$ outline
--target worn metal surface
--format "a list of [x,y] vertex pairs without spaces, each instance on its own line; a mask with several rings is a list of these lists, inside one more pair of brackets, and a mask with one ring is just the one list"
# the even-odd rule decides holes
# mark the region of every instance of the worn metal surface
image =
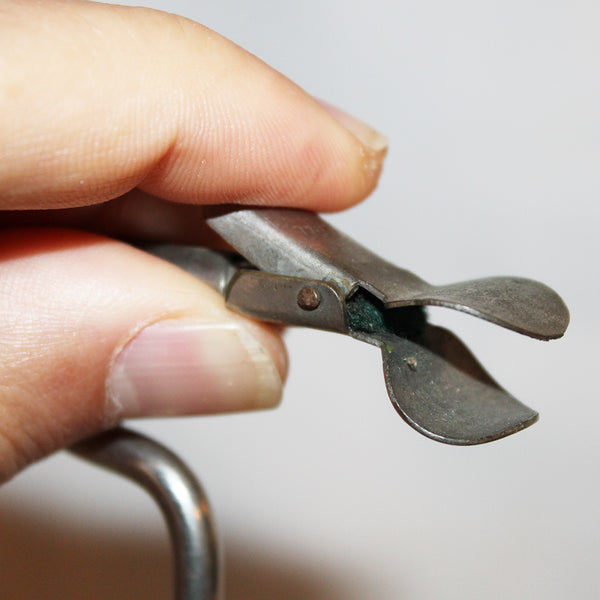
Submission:
[[317,309],[322,301],[318,289],[313,285],[306,285],[297,293],[297,301],[298,305],[302,310],[311,311]]
[[[308,327],[346,333],[347,329],[343,299],[336,288],[327,283],[292,277],[287,277],[255,271],[242,271],[232,281],[226,295],[228,307],[261,320],[291,325]],[[298,302],[298,295],[306,288],[312,288],[319,296],[319,303],[311,310],[304,309]]]
[[223,292],[230,308],[258,319],[340,332],[381,348],[388,393],[396,409],[409,424],[422,434],[445,443],[462,445],[477,444],[501,438],[528,426],[537,420],[537,413],[518,401],[493,380],[458,338],[449,332],[428,324],[422,307],[428,305],[444,306],[465,312],[526,335],[545,340],[560,337],[568,326],[568,310],[559,296],[544,284],[527,279],[512,277],[494,277],[441,286],[430,285],[415,275],[382,259],[338,231],[314,214],[292,209],[240,209],[227,212],[220,210],[206,221],[256,269],[237,269],[232,261],[213,251],[197,248],[170,249],[167,258],[200,276],[206,271],[212,284]]
[[440,286],[430,285],[412,273],[389,263],[338,231],[315,214],[306,211],[290,209],[238,209],[209,218],[209,225],[256,267],[268,273],[325,281],[334,285],[346,296],[361,286],[384,303],[386,308],[420,305],[436,305],[460,310],[529,336],[545,340],[560,337],[568,325],[569,313],[562,299],[546,285],[533,280],[515,277],[493,277]]
[[224,295],[231,280],[238,270],[233,258],[223,253],[193,246],[170,244],[146,244],[139,247],[152,254],[177,265],[189,273],[201,279],[217,291]]
[[401,416],[419,432],[433,439],[456,445],[470,445],[484,443],[504,437],[527,427],[537,421],[538,413],[521,403],[499,386],[487,373],[461,341],[449,331],[428,324],[416,340],[388,334],[381,337],[385,379],[390,399]]
[[165,518],[171,538],[175,562],[175,600],[215,600],[219,597],[218,552],[211,512],[204,494],[196,478],[181,460],[165,447],[146,437],[120,427],[90,438],[71,448],[73,453],[100,466],[105,467],[137,483],[149,492],[159,506]]

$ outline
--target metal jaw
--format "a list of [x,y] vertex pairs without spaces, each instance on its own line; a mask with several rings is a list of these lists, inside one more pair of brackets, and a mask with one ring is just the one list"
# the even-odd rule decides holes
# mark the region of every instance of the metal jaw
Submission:
[[410,425],[428,437],[450,444],[469,445],[491,441],[523,429],[537,420],[538,414],[512,397],[493,380],[459,339],[448,331],[427,323],[423,307],[429,305],[453,308],[532,337],[547,340],[562,336],[569,322],[568,310],[559,296],[547,286],[532,280],[513,277],[494,277],[441,286],[430,285],[415,275],[385,261],[338,231],[313,213],[290,209],[240,209],[215,214],[207,219],[208,224],[250,263],[243,268],[238,261],[206,249],[175,246],[153,246],[150,250],[208,281],[225,296],[228,306],[234,310],[262,320],[321,329],[343,333],[381,348],[387,389],[395,408]]

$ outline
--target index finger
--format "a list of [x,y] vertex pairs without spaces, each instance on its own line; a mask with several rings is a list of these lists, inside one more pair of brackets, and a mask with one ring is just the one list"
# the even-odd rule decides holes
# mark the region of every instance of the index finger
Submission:
[[301,207],[321,211],[339,210],[366,198],[376,184],[386,149],[386,139],[354,118],[322,104],[256,58],[215,33],[191,21],[157,11],[84,2],[49,1],[41,3],[5,2],[0,28],[0,209],[64,208],[89,205],[117,197],[136,187],[170,201],[199,204],[230,202]]

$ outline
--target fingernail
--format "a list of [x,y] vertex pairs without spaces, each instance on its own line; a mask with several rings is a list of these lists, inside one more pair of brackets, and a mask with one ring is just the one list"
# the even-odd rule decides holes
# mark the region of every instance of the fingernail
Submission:
[[365,146],[374,152],[380,152],[388,147],[388,139],[380,133],[368,125],[342,110],[322,100],[318,100],[319,104],[333,117],[348,130]]
[[234,323],[216,324],[190,319],[174,319],[155,323],[142,330],[117,355],[107,380],[107,419],[112,420],[131,417],[218,413],[230,411],[272,407],[278,404],[282,391],[282,379],[271,355],[253,335],[242,326]]

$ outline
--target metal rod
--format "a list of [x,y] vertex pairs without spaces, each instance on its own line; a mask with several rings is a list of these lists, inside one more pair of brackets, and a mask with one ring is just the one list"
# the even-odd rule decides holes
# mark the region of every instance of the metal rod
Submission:
[[175,568],[175,600],[215,600],[218,596],[218,555],[215,531],[208,503],[199,482],[187,466],[168,449],[155,441],[126,429],[119,427],[83,441],[70,449],[76,455],[124,476],[140,485],[152,496],[159,506],[167,524],[173,548]]

